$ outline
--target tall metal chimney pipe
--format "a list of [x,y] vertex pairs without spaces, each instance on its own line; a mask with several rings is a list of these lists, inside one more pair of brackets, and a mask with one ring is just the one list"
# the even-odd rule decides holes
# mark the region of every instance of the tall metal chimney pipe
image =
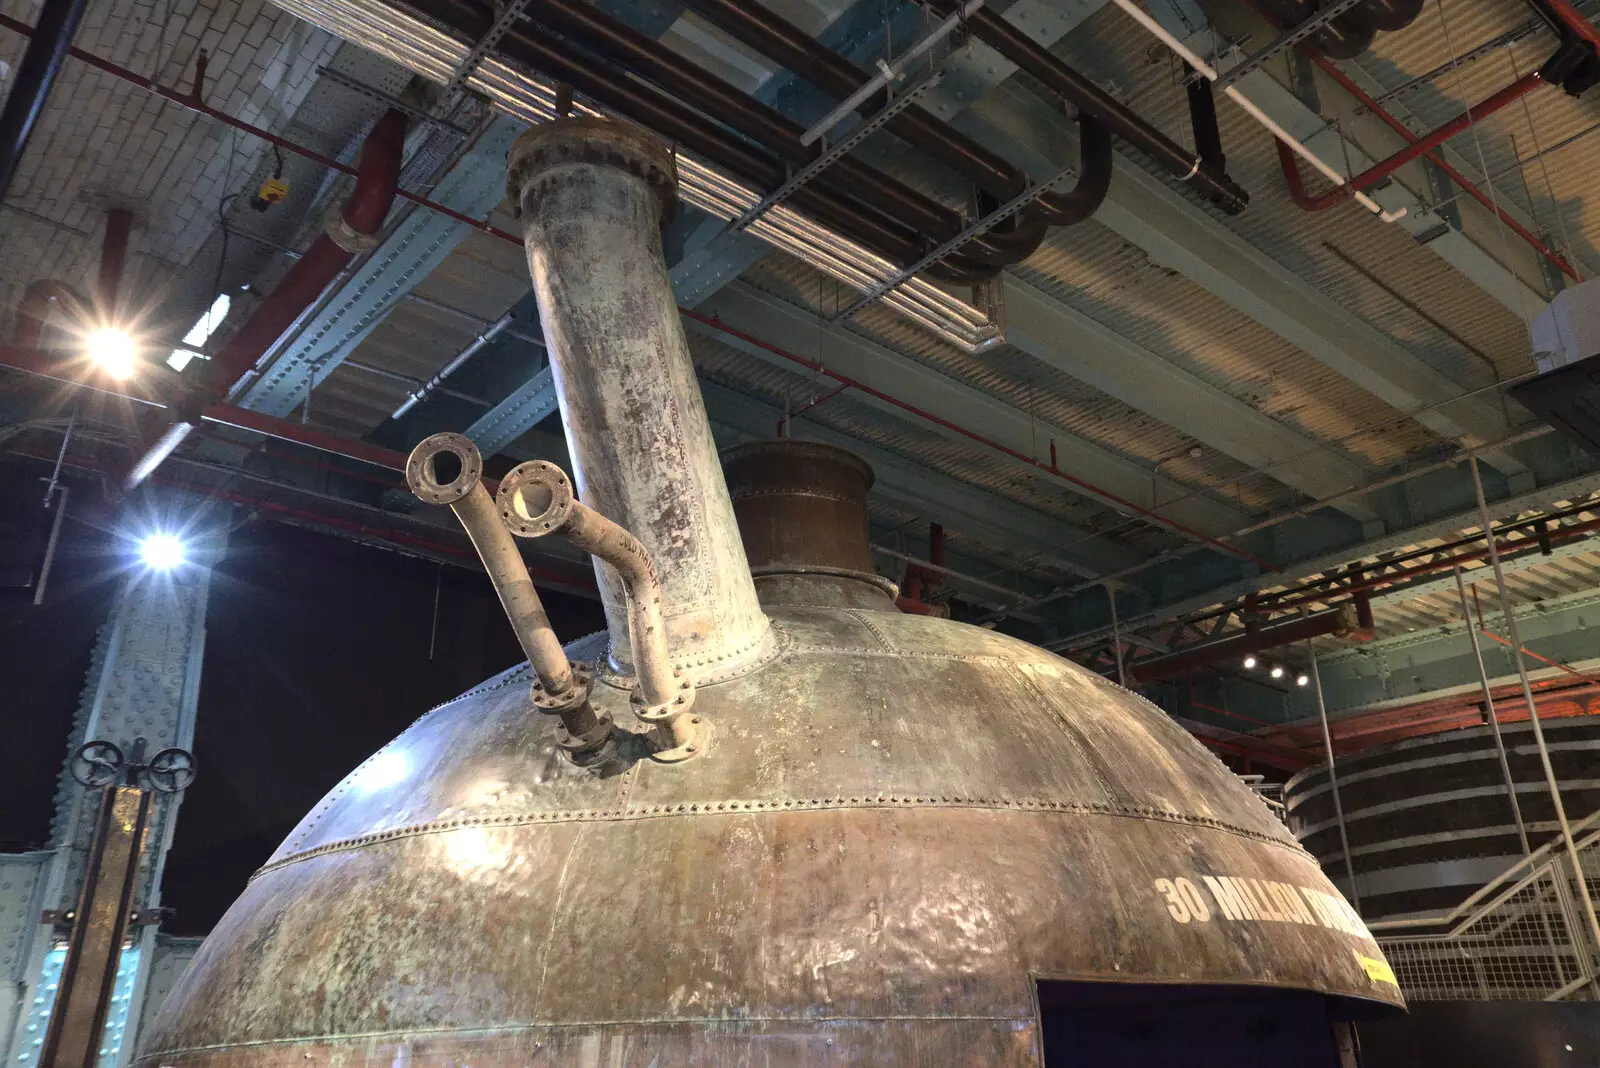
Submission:
[[[679,668],[699,683],[760,654],[769,628],[757,599],[661,251],[660,225],[676,203],[676,173],[671,151],[645,132],[605,120],[572,117],[536,127],[516,141],[508,157],[508,193],[518,212],[581,500],[636,535],[655,561],[661,580],[668,645]],[[620,669],[632,671],[626,596],[615,573],[596,564],[611,637],[611,658]]]

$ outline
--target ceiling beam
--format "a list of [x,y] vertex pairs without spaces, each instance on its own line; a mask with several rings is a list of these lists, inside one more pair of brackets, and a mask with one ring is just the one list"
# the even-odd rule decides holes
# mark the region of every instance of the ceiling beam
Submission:
[[[1000,399],[844,329],[830,326],[813,314],[742,282],[721,289],[701,309],[740,331],[762,339],[804,338],[819,345],[825,366],[931,416],[923,425],[939,434],[980,449],[1051,482],[1047,461],[1030,462],[1029,457],[1048,457],[1051,444],[1055,446],[1057,467],[1089,485],[1060,480],[1064,489],[1125,509],[1112,495],[1217,538],[1247,525],[1246,515],[1222,501],[1156,473],[1152,468],[1051,424],[1036,419]],[[798,365],[762,347],[686,318],[686,326],[789,371],[801,371]],[[866,392],[855,392],[857,399],[903,420],[917,414]],[[988,446],[956,428],[978,432],[1001,449]],[[1156,493],[1168,499],[1157,507]]]
[[[1147,252],[1155,263],[1175,270],[1352,382],[1441,436],[1474,444],[1497,440],[1509,431],[1504,415],[1490,402],[1476,397],[1457,400],[1464,389],[1377,328],[1336,303],[1207,214],[1204,209],[1119,154],[1107,199],[1093,219]],[[1022,88],[1010,84],[987,97],[954,123],[963,132],[995,151],[1003,151],[1042,181],[1069,162],[1068,150],[1077,141],[1062,116]],[[1524,476],[1527,467],[1502,451],[1486,451],[1483,458],[1508,476]]]
[[[876,476],[871,494],[892,507],[944,524],[948,529],[999,549],[1086,579],[1137,563],[1142,558],[1136,551],[1084,531],[1068,523],[926,467],[917,462],[802,418],[790,421],[793,437],[844,447],[870,463]],[[782,409],[702,378],[701,389],[714,426],[725,441],[772,439]]]
[[[1004,293],[1006,341],[1046,364],[1164,422],[1187,435],[1315,499],[1332,496],[1363,484],[1368,472],[1334,450],[1282,424],[1271,417],[1027,283],[1007,275]],[[1335,507],[1376,533],[1382,532],[1377,513],[1363,501],[1348,501]]]
[[[421,283],[472,231],[468,225],[436,212],[414,206],[311,315],[298,322],[276,343],[263,370],[236,394],[239,406],[281,417],[286,415],[333,372],[417,285]],[[439,203],[475,218],[484,216],[504,198],[503,161],[511,143],[524,127],[513,119],[499,115],[436,184],[434,197]]]

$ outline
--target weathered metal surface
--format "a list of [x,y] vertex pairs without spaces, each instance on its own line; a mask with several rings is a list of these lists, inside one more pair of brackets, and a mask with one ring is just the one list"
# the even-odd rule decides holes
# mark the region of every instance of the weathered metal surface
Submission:
[[820,443],[785,439],[740,445],[723,453],[723,465],[747,557],[756,572],[773,565],[824,566],[871,573],[873,569],[867,522],[866,499],[874,477],[866,463],[844,449]]
[[[699,691],[698,704],[718,727],[717,743],[703,759],[680,767],[635,760],[600,770],[575,768],[559,752],[551,725],[529,711],[523,668],[432,712],[350,776],[301,824],[207,941],[146,1044],[142,1063],[269,1063],[282,1059],[464,1059],[474,1063],[589,1063],[587,1056],[662,1054],[665,1063],[737,1063],[768,1038],[803,1061],[829,1038],[916,1063],[1034,1063],[1038,1055],[1030,977],[1271,984],[1397,1003],[1395,987],[1369,977],[1361,959],[1382,960],[1371,938],[1314,923],[1227,919],[1209,896],[1207,920],[1178,921],[1160,881],[1233,875],[1334,894],[1324,875],[1261,804],[1167,717],[1141,699],[1030,645],[973,627],[890,612],[771,607],[783,654],[757,672]],[[640,731],[621,688],[597,685],[595,699],[626,734]]]
[[[657,764],[624,675],[597,669],[592,701],[618,728],[614,758],[580,768],[563,756],[558,730],[531,709],[523,666],[433,711],[350,775],[296,828],[207,940],[143,1046],[144,1066],[404,1065],[663,1065],[880,1064],[1039,1065],[1043,1055],[1033,979],[1269,985],[1391,1005],[1401,998],[1370,934],[1270,811],[1179,726],[1145,700],[1041,649],[987,630],[894,611],[887,583],[853,568],[865,542],[853,519],[819,514],[840,536],[808,551],[803,538],[767,539],[759,607],[672,304],[655,229],[671,159],[637,135],[587,121],[541,130],[511,158],[558,389],[585,500],[639,537],[660,567],[671,647],[696,673],[695,711],[713,726],[710,748],[687,764]],[[621,588],[606,584],[611,631],[568,646],[573,661],[616,659],[627,647]],[[860,496],[868,476],[834,455],[835,490]],[[738,651],[764,640],[753,663]]]
[[[641,132],[598,120],[570,119],[538,126],[515,143],[508,162],[510,195],[519,210],[579,495],[584,502],[637,536],[655,561],[662,579],[668,643],[678,664],[698,678],[757,653],[767,629],[753,589],[662,255],[658,225],[675,198],[675,167],[670,151]],[[613,642],[610,656],[622,666],[629,662],[626,599],[617,576],[596,566]]]

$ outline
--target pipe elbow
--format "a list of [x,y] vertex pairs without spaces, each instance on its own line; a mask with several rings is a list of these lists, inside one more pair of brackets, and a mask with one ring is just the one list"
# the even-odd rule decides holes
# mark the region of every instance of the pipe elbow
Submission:
[[381,228],[396,195],[402,166],[408,121],[403,112],[391,109],[384,113],[364,140],[357,168],[356,185],[342,212],[342,220],[355,232],[366,235],[374,234]]
[[1041,197],[1041,204],[1051,225],[1070,226],[1087,220],[1101,207],[1109,191],[1114,166],[1112,137],[1108,128],[1085,112],[1079,119],[1080,149],[1079,179],[1072,190]]

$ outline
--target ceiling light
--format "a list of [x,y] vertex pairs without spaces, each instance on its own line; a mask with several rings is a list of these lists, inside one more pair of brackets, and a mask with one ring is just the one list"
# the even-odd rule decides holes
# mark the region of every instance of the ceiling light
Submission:
[[1254,654],[1245,656],[1243,663],[1243,667],[1246,669],[1252,669],[1256,667],[1259,662]]
[[1308,685],[1310,680],[1308,676],[1304,674],[1298,674],[1295,680],[1297,686],[1303,687]]
[[1283,677],[1285,670],[1281,665],[1275,665],[1271,668],[1270,673],[1271,677],[1275,679]]
[[168,533],[156,533],[143,537],[138,546],[140,558],[147,567],[157,571],[170,571],[182,565],[186,561],[187,552],[185,544],[178,536]]
[[85,337],[85,352],[91,362],[110,377],[119,380],[131,378],[138,365],[138,350],[132,336],[125,331],[103,326],[92,331]]

